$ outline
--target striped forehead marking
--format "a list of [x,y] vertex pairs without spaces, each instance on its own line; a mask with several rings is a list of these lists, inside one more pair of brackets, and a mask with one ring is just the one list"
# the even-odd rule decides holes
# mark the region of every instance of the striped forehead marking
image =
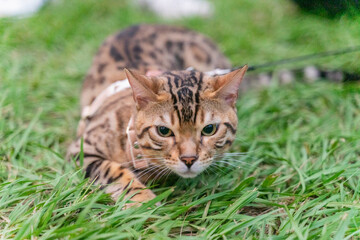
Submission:
[[199,93],[201,91],[203,80],[203,74],[199,72],[191,71],[185,71],[183,72],[175,73],[171,72],[165,73],[166,78],[167,77],[170,94],[171,94],[174,107],[174,109],[177,113],[180,123],[192,122],[196,122],[196,117],[199,107],[200,100]]

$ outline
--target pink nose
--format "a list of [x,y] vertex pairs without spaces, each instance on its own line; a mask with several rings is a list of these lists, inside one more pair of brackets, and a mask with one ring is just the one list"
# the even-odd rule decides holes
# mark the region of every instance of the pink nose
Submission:
[[184,162],[187,167],[190,168],[193,164],[198,158],[198,156],[181,156],[180,159],[183,163]]

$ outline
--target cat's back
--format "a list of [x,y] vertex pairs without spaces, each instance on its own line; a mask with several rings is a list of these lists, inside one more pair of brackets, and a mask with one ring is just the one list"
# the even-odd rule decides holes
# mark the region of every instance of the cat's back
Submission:
[[108,86],[112,83],[126,78],[123,69],[125,68],[137,70],[144,74],[149,71],[162,71],[183,70],[189,67],[193,67],[200,71],[209,71],[218,68],[230,68],[231,66],[229,62],[216,45],[207,37],[199,33],[181,27],[162,25],[136,25],[121,31],[107,38],[101,46],[94,58],[93,63],[85,79],[82,90],[81,103],[82,107],[89,105],[95,98],[99,94]]

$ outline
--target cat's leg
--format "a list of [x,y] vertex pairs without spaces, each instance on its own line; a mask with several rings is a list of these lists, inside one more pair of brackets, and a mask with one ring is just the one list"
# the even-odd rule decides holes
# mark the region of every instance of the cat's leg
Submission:
[[119,163],[108,160],[95,157],[85,157],[84,160],[84,166],[86,174],[86,177],[90,177],[91,179],[95,179],[95,183],[100,185],[105,186],[105,192],[110,194],[116,201],[125,191],[125,198],[132,196],[130,200],[140,203],[149,201],[155,197],[155,194],[151,190],[147,189],[145,185],[140,182],[135,175],[131,170],[122,166]]
[[[125,192],[125,199],[131,196],[130,200],[136,203],[126,205],[129,206],[143,203],[155,198],[156,195],[142,183],[130,169],[123,166],[117,162],[109,160],[97,152],[93,152],[93,146],[87,145],[84,141],[84,156],[83,163],[85,172],[86,172],[85,176],[93,179],[95,184],[99,184],[104,187],[105,192],[110,194],[115,201]],[[79,149],[80,143],[76,142],[70,146],[68,156],[79,156]]]

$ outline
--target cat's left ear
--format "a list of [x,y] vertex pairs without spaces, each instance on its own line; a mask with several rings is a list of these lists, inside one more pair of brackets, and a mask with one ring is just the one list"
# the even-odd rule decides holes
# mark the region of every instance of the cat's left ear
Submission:
[[238,97],[238,93],[240,85],[241,82],[248,68],[247,64],[240,69],[233,71],[218,78],[215,84],[215,88],[214,97],[219,98],[225,100],[231,107],[235,106],[236,101]]

